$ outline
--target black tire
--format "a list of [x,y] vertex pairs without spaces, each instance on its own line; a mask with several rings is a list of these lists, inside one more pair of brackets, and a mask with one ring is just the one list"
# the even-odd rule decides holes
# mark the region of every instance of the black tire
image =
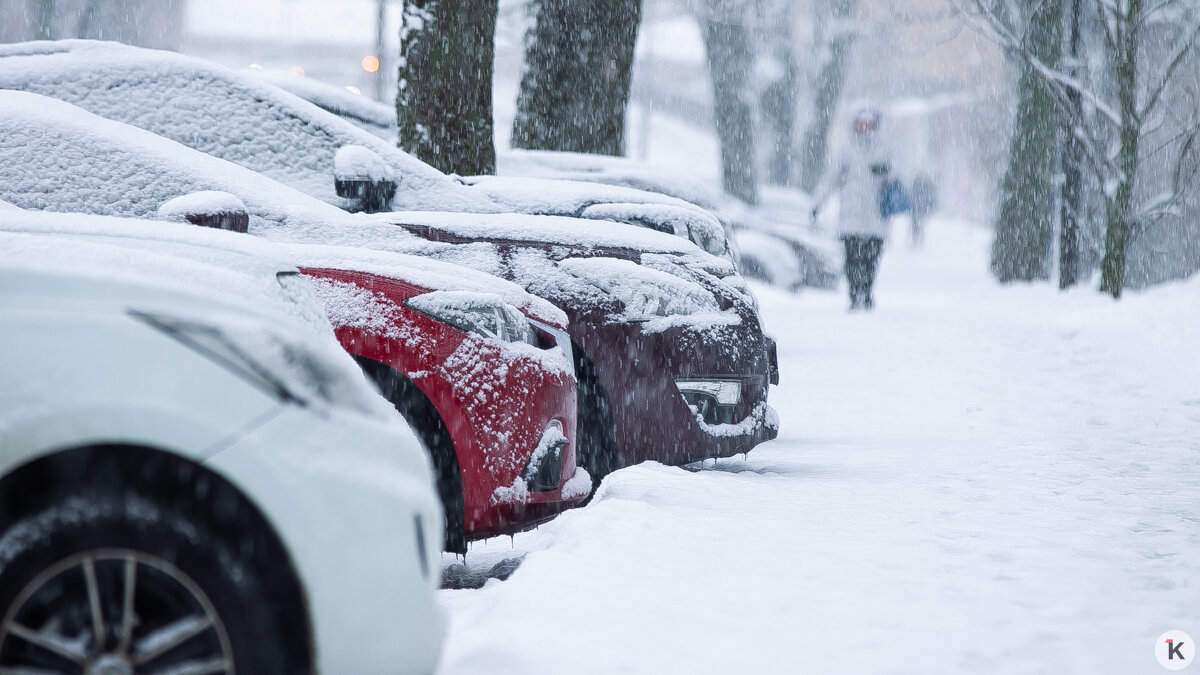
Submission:
[[[595,365],[576,343],[573,347],[575,369],[578,383],[577,394],[578,408],[577,415],[576,464],[584,468],[592,478],[593,492],[600,484],[604,477],[620,467],[615,436],[615,428],[610,401]],[[583,503],[589,502],[592,494]]]
[[442,418],[430,401],[408,378],[387,365],[369,359],[355,356],[356,360],[365,373],[377,386],[386,399],[394,405],[417,435],[431,459],[435,473],[436,485],[444,511],[445,529],[443,551],[465,554],[468,548],[465,533],[465,510],[461,472],[453,442]]
[[[102,672],[96,660],[151,656],[156,639],[161,649],[172,628],[191,618],[198,631],[141,665],[157,669],[222,659],[231,667],[220,672],[279,674],[312,670],[288,666],[288,642],[296,626],[282,626],[270,608],[277,603],[270,590],[270,578],[280,570],[258,569],[253,563],[252,541],[228,541],[202,512],[182,512],[163,501],[119,485],[59,497],[48,506],[0,526],[0,670],[26,665],[56,672],[79,672],[80,652],[72,658],[46,648],[54,640],[38,642],[20,631],[30,628],[43,638],[49,633],[92,637],[78,644],[91,653],[90,667]],[[93,627],[98,606],[104,639],[98,645]],[[137,622],[125,628],[126,606],[131,606]],[[137,591],[125,605],[124,593],[127,586]],[[134,584],[127,583],[127,566],[132,566]],[[206,629],[198,617],[208,617],[213,621]]]

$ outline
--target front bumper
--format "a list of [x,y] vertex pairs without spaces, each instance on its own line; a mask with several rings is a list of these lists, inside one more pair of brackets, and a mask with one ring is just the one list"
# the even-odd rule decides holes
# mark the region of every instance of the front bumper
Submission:
[[[580,501],[562,488],[575,474],[576,384],[567,355],[558,355],[562,370],[550,368],[551,359],[535,359],[489,345],[470,343],[426,376],[415,380],[441,414],[455,448],[462,478],[464,505],[464,533],[469,540],[512,533],[535,526]],[[566,444],[560,451],[560,478],[553,490],[529,490],[523,475],[549,424],[558,423],[566,436]]]
[[425,453],[407,428],[333,414],[325,416],[287,405],[280,414],[205,462],[252,498],[272,524],[287,549],[307,595],[318,673],[430,673],[437,665],[446,624],[435,597],[439,581],[442,516]]
[[[639,324],[619,323],[595,324],[576,332],[576,339],[596,365],[612,407],[618,451],[617,466],[624,466],[648,460],[677,464],[743,453],[778,435],[778,417],[766,402],[770,383],[776,378],[770,346],[755,322],[744,316],[741,325],[695,329],[684,325],[659,332],[644,332]],[[740,394],[736,403],[721,410],[718,417],[709,416],[688,403],[680,389],[679,381],[708,382],[736,382]],[[584,323],[572,316],[572,327]]]

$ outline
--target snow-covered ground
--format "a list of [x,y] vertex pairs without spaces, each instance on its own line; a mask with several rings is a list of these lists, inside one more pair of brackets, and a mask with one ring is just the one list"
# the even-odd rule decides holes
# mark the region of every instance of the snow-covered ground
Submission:
[[524,561],[512,577],[477,590],[441,591],[452,622],[441,673],[1125,673],[1158,673],[1152,643],[1169,628],[1200,632],[1200,279],[1128,296],[1117,304],[1088,288],[1063,295],[1048,286],[999,287],[986,272],[986,231],[942,220],[933,224],[924,251],[896,245],[884,255],[874,314],[848,314],[842,294],[816,293],[797,296],[759,287],[766,323],[778,338],[783,380],[771,395],[784,423],[779,439],[740,457],[684,468],[645,464],[611,474],[592,503],[532,532],[478,544],[466,559],[475,570],[524,554]]

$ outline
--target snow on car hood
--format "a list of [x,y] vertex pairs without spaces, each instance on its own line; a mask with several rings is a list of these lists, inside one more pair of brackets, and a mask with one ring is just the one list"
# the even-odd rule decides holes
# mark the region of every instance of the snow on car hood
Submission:
[[517,214],[471,214],[425,211],[405,211],[374,214],[367,217],[378,222],[396,224],[425,226],[463,239],[480,240],[507,240],[540,244],[549,246],[558,245],[589,248],[605,247],[657,253],[672,253],[703,256],[703,252],[690,243],[675,236],[616,222],[596,221],[560,216]]
[[375,136],[302,99],[257,78],[201,59],[166,51],[143,49],[110,42],[66,40],[0,45],[0,88],[25,90],[64,100],[101,116],[145,129],[206,153],[244,166],[331,204],[341,204],[334,191],[333,172],[335,151],[346,145],[362,145],[384,157],[400,178],[396,201],[417,208],[496,211],[496,207],[441,172]]
[[[9,278],[30,275],[29,293],[65,294],[89,307],[106,307],[119,312],[136,310],[217,327],[246,348],[277,377],[283,377],[291,392],[322,392],[319,398],[305,397],[306,402],[397,426],[404,425],[392,406],[382,399],[339,345],[320,300],[291,264],[269,243],[232,233],[183,225],[77,214],[0,211],[0,272]],[[305,364],[301,369],[293,364],[299,359]]]
[[343,246],[316,244],[281,244],[277,246],[296,264],[302,267],[365,272],[402,281],[433,291],[472,292],[487,296],[511,305],[532,318],[562,328],[567,326],[567,316],[559,309],[542,298],[532,295],[516,284],[476,270],[420,256]]
[[299,274],[280,249],[262,240],[223,231],[189,225],[69,213],[43,213],[27,211],[1,211],[0,233],[6,244],[0,248],[0,262],[8,268],[35,270],[69,270],[74,274],[113,279],[207,296],[224,304],[239,306],[250,313],[269,314],[295,322],[317,335],[333,334],[324,312],[311,294],[296,293],[279,281],[280,275]]

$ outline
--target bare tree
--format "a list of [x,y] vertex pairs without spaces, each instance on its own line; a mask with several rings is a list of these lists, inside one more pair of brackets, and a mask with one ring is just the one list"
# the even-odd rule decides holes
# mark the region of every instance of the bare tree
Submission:
[[[1200,31],[1200,9],[1193,0],[1085,0],[1098,23],[1102,49],[1108,51],[1107,72],[1100,74],[1112,83],[1104,93],[1050,63],[1026,45],[1020,33],[1021,17],[1007,16],[986,0],[971,0],[968,6],[960,6],[964,19],[1006,48],[1045,84],[1059,111],[1067,118],[1070,135],[1079,141],[1085,161],[1104,201],[1105,238],[1100,290],[1119,299],[1125,284],[1127,250],[1131,240],[1147,223],[1177,211],[1196,183],[1195,154],[1199,129],[1195,117],[1179,118],[1160,114],[1159,104],[1174,82],[1178,69],[1196,49]],[[1174,166],[1166,190],[1138,200],[1141,163],[1148,154],[1170,153]],[[1097,130],[1071,102],[1074,95],[1081,97],[1084,110],[1091,110],[1103,123]],[[1161,134],[1163,125],[1171,125],[1165,140],[1148,149],[1142,145],[1151,134]],[[1144,61],[1151,47],[1168,45],[1152,62]],[[1159,34],[1152,45],[1142,35],[1153,26]]]
[[[1038,73],[1016,56],[1021,74],[1018,84],[1018,102],[1010,145],[1008,166],[1001,184],[1000,200],[995,221],[990,265],[993,275],[1002,282],[1040,280],[1048,277],[1054,218],[1054,176],[1058,170],[1057,139],[1060,120],[1053,93]],[[1041,62],[1057,67],[1061,56],[1062,16],[1060,3],[1037,0],[1020,0],[1022,10],[1028,13],[1021,42],[1008,50],[1012,57],[1017,50],[1031,54]]]
[[641,0],[532,0],[530,7],[535,16],[534,24],[527,33],[525,60],[511,142],[514,147],[618,155],[624,154],[625,115],[630,91],[634,53],[641,16]]
[[441,170],[462,175],[493,174],[496,162],[492,112],[493,94],[494,37],[498,6],[497,0],[405,0],[403,5],[396,107],[399,146]]

